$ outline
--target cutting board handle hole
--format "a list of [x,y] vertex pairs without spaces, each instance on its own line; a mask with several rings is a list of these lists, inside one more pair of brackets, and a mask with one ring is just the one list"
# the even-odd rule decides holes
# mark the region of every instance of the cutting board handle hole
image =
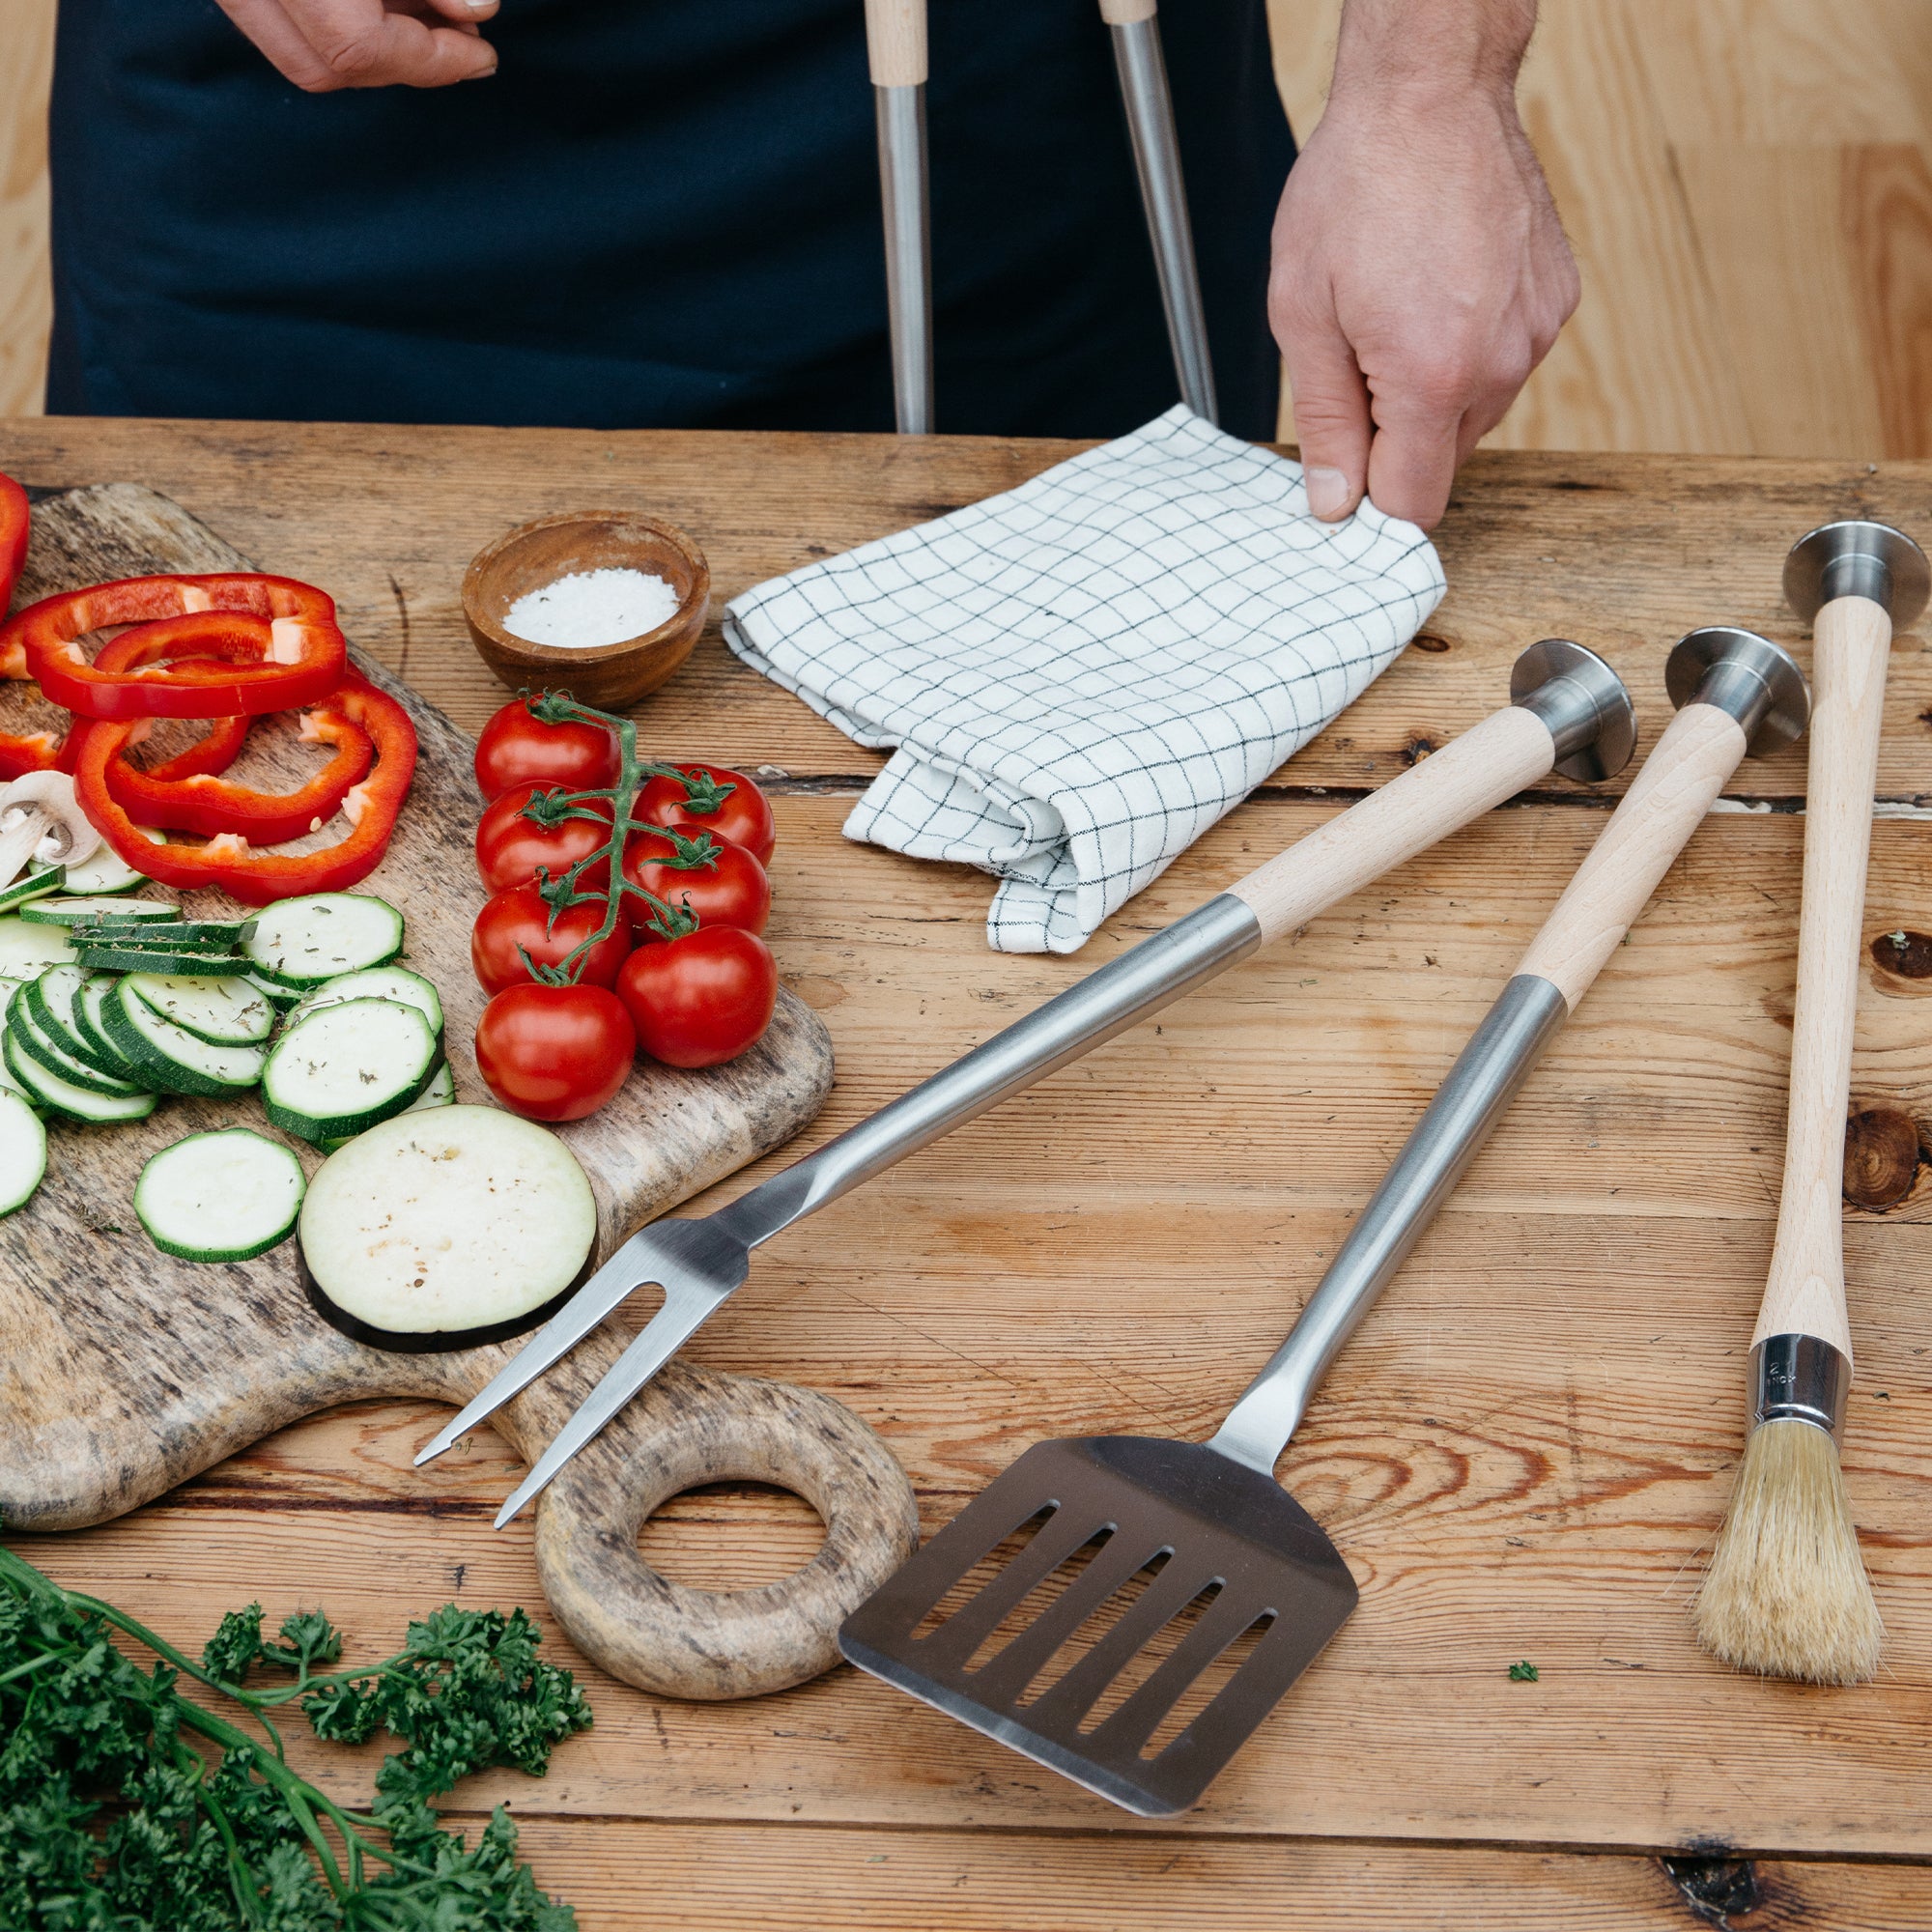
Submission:
[[687,1587],[715,1591],[746,1590],[782,1581],[814,1560],[824,1543],[825,1525],[816,1509],[802,1496],[786,1489],[755,1481],[734,1480],[698,1485],[671,1496],[644,1520],[637,1543],[644,1564]]

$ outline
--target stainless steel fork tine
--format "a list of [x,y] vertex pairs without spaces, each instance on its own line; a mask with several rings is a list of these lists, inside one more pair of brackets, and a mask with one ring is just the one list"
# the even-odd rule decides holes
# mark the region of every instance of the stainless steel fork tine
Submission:
[[1062,1643],[1075,1634],[1088,1618],[1103,1607],[1164,1546],[1150,1546],[1117,1531],[1065,1590],[974,1675],[977,1693],[989,1703],[1010,1702],[1021,1696],[1035,1677],[1049,1663]]
[[658,1313],[619,1357],[544,1452],[532,1469],[497,1514],[494,1526],[500,1529],[550,1483],[558,1471],[598,1435],[718,1305],[714,1295],[672,1289]]
[[1172,1559],[1137,1600],[1094,1647],[1030,1707],[1031,1720],[1047,1730],[1062,1725],[1072,1728],[1126,1665],[1199,1592],[1207,1579],[1178,1559]]

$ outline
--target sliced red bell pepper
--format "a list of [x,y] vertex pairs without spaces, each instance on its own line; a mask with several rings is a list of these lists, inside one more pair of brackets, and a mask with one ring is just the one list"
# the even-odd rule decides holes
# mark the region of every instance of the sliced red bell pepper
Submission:
[[326,707],[360,728],[375,745],[376,763],[372,774],[349,790],[340,806],[352,828],[348,837],[334,845],[308,854],[255,852],[245,837],[224,832],[200,844],[150,842],[112,793],[108,774],[137,727],[136,720],[91,721],[76,727],[75,791],[85,814],[118,854],[159,883],[178,890],[216,887],[245,904],[264,905],[285,897],[348,889],[365,878],[382,860],[413,776],[417,750],[415,729],[402,706],[351,670]]
[[[255,844],[274,844],[305,837],[334,816],[351,788],[367,774],[376,754],[370,736],[347,716],[331,708],[333,697],[302,715],[301,738],[335,746],[335,754],[307,783],[287,794],[270,794],[203,772],[180,778],[165,776],[165,766],[144,770],[127,761],[126,749],[107,767],[108,791],[139,826],[195,832],[210,836],[236,832]],[[206,742],[185,755],[191,758],[205,748]]]
[[[159,783],[176,782],[203,775],[219,775],[232,765],[242,750],[252,721],[243,715],[212,721],[212,728],[201,740],[172,757],[146,768],[145,777]],[[63,768],[72,769],[64,762]]]
[[[0,627],[0,675],[33,677],[50,700],[89,719],[220,717],[298,708],[325,696],[344,680],[347,647],[327,594],[298,581],[251,573],[134,578],[42,599]],[[89,662],[77,640],[91,632],[119,624],[139,626],[117,668]]]
[[4,616],[11,596],[23,567],[28,544],[30,514],[28,499],[22,487],[12,477],[0,472],[0,616]]

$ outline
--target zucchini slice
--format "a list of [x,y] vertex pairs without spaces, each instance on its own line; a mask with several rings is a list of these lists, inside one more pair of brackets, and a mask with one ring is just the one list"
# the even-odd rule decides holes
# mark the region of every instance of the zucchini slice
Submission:
[[251,970],[241,981],[259,992],[280,1012],[285,1012],[299,1004],[304,996],[300,991],[266,978]]
[[[67,867],[64,889],[78,893],[115,895],[128,893],[148,882],[148,876],[127,865],[104,840],[92,856],[76,865]],[[165,842],[164,836],[150,832],[146,835],[156,843]]]
[[598,1215],[588,1180],[564,1142],[543,1126],[487,1106],[452,1106],[383,1122],[325,1161],[311,1181],[300,1218],[301,1250],[311,1302],[332,1323],[360,1341],[406,1351],[443,1350],[506,1338],[536,1326],[586,1273],[594,1253]]
[[0,912],[12,911],[24,904],[63,890],[67,873],[62,866],[56,865],[29,872],[0,890]]
[[276,1018],[268,1001],[245,979],[151,973],[131,973],[125,982],[129,991],[161,1016],[203,1040],[219,1045],[258,1045],[268,1041]]
[[406,1109],[428,1085],[441,1063],[441,1046],[426,1016],[415,1007],[387,999],[362,998],[320,1009],[283,1032],[270,1055],[263,1075],[263,1105],[272,1124],[313,1142],[354,1136]]
[[[456,1098],[452,1069],[446,1059],[427,1087],[410,1106],[402,1110],[404,1115],[455,1105]],[[316,1143],[325,1153],[334,1153],[355,1137],[351,1135],[326,1139]]]
[[237,1127],[188,1136],[152,1155],[142,1170],[132,1197],[135,1211],[154,1244],[165,1254],[192,1261],[215,1263],[248,1260],[274,1247],[294,1231],[306,1186],[301,1167],[293,1151],[249,1129]]
[[346,973],[389,963],[403,949],[404,917],[387,902],[368,895],[322,894],[279,901],[259,913],[244,947],[256,971],[274,980],[304,990]]
[[106,923],[128,927],[149,925],[157,923],[181,923],[180,908],[171,901],[71,896],[63,894],[40,897],[21,908],[20,916],[29,923],[73,925]]
[[15,1091],[0,1092],[0,1217],[14,1212],[32,1197],[44,1174],[46,1157],[45,1128],[30,1103]]
[[200,1038],[162,1015],[130,991],[128,980],[118,982],[100,1007],[100,1024],[110,1043],[136,1068],[143,1083],[165,1093],[218,1097],[259,1085],[266,1056],[259,1047],[213,1044]]
[[141,1084],[99,1072],[86,1061],[71,1053],[36,1019],[33,1003],[34,985],[20,987],[10,1001],[6,1022],[7,1032],[22,1054],[43,1069],[77,1089],[109,1095],[124,1095],[141,1091]]
[[388,999],[418,1008],[425,1015],[440,1037],[443,1030],[443,1015],[440,995],[432,982],[421,975],[400,966],[387,965],[337,976],[303,996],[291,1014],[290,1024],[298,1023],[313,1011],[355,998],[371,997]]
[[91,941],[82,934],[72,957],[92,969],[122,973],[151,973],[181,976],[243,977],[249,974],[249,961],[241,953],[168,949],[158,945],[148,947],[112,939]]
[[141,1120],[153,1112],[157,1096],[152,1091],[124,1095],[105,1094],[77,1087],[39,1064],[21,1050],[11,1025],[0,1037],[0,1053],[13,1079],[27,1096],[50,1112],[78,1124],[100,1124]]
[[0,917],[0,977],[22,980],[36,979],[50,966],[76,963],[78,957],[64,927],[29,923],[17,915]]
[[113,1044],[105,1031],[100,1008],[118,983],[114,976],[104,974],[90,976],[71,1008],[73,1030],[86,1050],[76,1049],[76,1056],[106,1072],[141,1085],[138,1071]]

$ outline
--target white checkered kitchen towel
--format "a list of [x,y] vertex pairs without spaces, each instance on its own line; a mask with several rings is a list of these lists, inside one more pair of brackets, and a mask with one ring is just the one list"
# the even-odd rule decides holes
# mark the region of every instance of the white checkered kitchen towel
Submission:
[[1367,688],[1427,619],[1446,588],[1436,553],[1419,529],[1366,505],[1339,526],[1310,518],[1298,465],[1228,435],[1179,406],[1140,430],[1061,464],[1014,490],[756,586],[729,604],[724,631],[731,648],[863,745],[895,753],[846,821],[845,835],[919,857],[967,862],[1002,879],[987,919],[989,943],[998,951],[1068,952]]

